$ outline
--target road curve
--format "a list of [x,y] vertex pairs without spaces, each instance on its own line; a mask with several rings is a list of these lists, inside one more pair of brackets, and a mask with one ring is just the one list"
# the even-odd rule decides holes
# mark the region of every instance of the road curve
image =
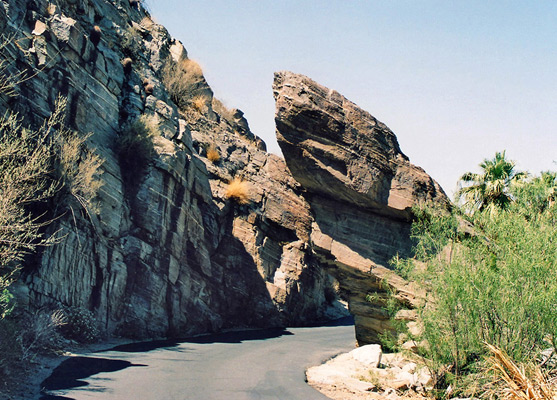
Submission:
[[257,400],[323,400],[327,398],[307,385],[305,381],[305,371],[309,366],[316,365],[338,353],[351,350],[355,344],[353,325],[345,320],[333,326],[327,326],[239,332],[199,337],[177,342],[151,342],[120,346],[106,351],[71,358],[62,363],[42,385],[47,389],[41,400],[69,399],[80,400],[90,399],[101,400]]

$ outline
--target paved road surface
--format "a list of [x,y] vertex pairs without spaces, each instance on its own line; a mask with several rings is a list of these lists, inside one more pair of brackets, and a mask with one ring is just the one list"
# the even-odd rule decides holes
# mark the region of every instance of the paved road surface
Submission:
[[119,346],[113,349],[67,360],[42,384],[50,389],[40,400],[68,399],[83,400],[87,399],[104,400],[260,400],[323,400],[327,399],[304,382],[307,367],[318,364],[335,354],[351,350],[355,344],[353,325],[345,320],[335,326],[280,329],[260,331],[238,332],[200,337],[180,342],[156,342]]

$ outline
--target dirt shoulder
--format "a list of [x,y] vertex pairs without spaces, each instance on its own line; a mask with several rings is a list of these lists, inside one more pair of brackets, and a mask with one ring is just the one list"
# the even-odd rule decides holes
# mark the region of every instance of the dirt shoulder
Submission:
[[111,339],[97,343],[84,345],[73,345],[71,349],[60,355],[36,355],[31,361],[17,365],[13,365],[10,369],[10,375],[5,378],[5,383],[0,386],[0,399],[5,400],[38,400],[41,396],[41,383],[50,376],[53,370],[65,360],[77,354],[85,354],[107,349],[122,344],[131,342],[129,339]]

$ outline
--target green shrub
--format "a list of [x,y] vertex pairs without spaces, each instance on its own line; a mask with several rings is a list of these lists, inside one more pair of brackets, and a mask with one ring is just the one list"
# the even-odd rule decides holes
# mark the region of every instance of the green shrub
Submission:
[[458,218],[456,213],[451,214],[433,209],[415,208],[416,219],[412,228],[413,237],[417,240],[416,255],[422,263],[411,260],[394,260],[401,273],[418,282],[428,293],[428,298],[418,310],[424,327],[423,335],[415,338],[418,342],[425,339],[427,344],[420,349],[423,355],[432,361],[433,370],[444,370],[457,377],[476,369],[478,362],[484,360],[488,354],[486,342],[501,349],[515,361],[524,362],[535,359],[544,348],[557,346],[557,275],[554,270],[557,263],[557,207],[553,204],[540,212],[527,204],[532,204],[532,191],[524,189],[506,209],[495,212],[491,209],[475,212],[473,221],[476,233],[466,236],[458,232]]
[[142,177],[155,154],[155,149],[153,139],[159,135],[159,130],[158,123],[155,117],[146,115],[141,115],[137,120],[123,129],[117,140],[117,150],[124,179],[128,182],[135,182]]
[[100,338],[100,332],[94,314],[90,311],[80,307],[65,307],[63,311],[65,318],[65,324],[60,329],[65,338],[74,340],[80,343],[90,343],[98,341]]

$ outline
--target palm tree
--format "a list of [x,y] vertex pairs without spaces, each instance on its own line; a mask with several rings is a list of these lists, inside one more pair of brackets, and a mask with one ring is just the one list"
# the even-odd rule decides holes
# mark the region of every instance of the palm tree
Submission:
[[488,207],[503,209],[513,200],[508,189],[513,185],[527,176],[525,172],[517,172],[515,169],[515,162],[505,158],[505,151],[501,152],[496,152],[494,159],[485,159],[480,165],[483,173],[479,173],[468,172],[461,176],[459,184],[460,188],[456,193],[456,199],[463,202],[463,206],[470,212],[481,211]]

